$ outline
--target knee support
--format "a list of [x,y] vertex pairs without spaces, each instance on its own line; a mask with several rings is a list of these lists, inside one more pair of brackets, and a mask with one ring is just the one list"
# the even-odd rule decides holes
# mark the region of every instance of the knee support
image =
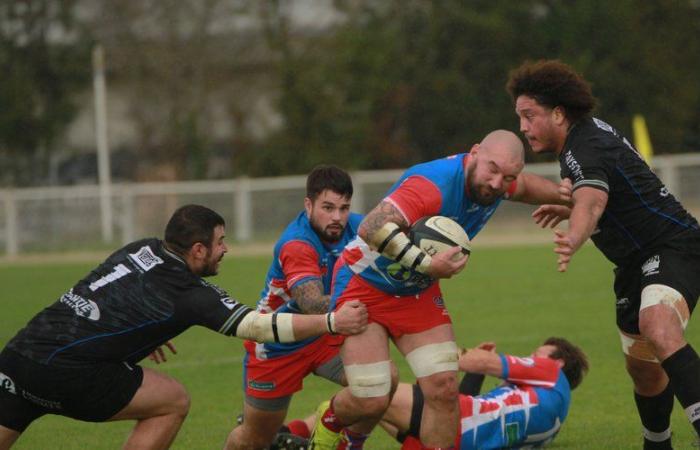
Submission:
[[390,360],[367,364],[354,364],[345,366],[345,371],[348,385],[354,397],[363,398],[379,397],[390,394],[391,389],[391,369]]
[[413,372],[416,377],[426,377],[440,372],[453,371],[458,371],[458,361],[459,353],[455,342],[451,341],[440,343],[430,344],[419,347],[410,352],[406,355],[406,359]]
[[665,305],[670,307],[675,311],[684,330],[687,326],[690,314],[687,304],[682,294],[674,288],[660,284],[652,284],[645,287],[641,293],[641,298],[640,311],[648,307],[658,305]]

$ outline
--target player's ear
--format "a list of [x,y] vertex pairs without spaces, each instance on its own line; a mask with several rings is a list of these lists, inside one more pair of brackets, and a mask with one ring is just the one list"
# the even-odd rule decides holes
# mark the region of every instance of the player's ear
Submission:
[[469,155],[475,156],[478,154],[480,146],[481,145],[477,143],[472,146],[469,153],[471,154]]
[[553,361],[555,361],[560,369],[562,369],[563,368],[565,364],[564,360],[560,359],[556,359]]
[[207,246],[200,242],[195,242],[190,249],[190,253],[192,257],[198,260],[201,259],[205,259],[207,255],[209,250]]
[[564,108],[561,106],[556,106],[552,111],[553,116],[555,124],[558,125],[562,125],[566,120],[566,116]]
[[308,216],[309,216],[310,218],[312,209],[313,203],[313,202],[310,198],[306,197],[304,199],[304,207]]

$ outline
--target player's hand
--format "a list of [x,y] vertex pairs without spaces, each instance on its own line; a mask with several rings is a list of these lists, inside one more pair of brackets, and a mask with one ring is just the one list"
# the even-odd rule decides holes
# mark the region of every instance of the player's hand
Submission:
[[368,313],[365,305],[358,300],[352,300],[343,304],[339,309],[334,312],[334,331],[339,334],[346,335],[353,335],[363,332],[367,327]]
[[572,201],[573,184],[570,178],[565,178],[561,180],[558,189],[561,204],[571,205]]
[[449,278],[463,270],[469,258],[469,255],[461,255],[462,247],[456,246],[443,251],[439,252],[432,256],[430,265],[426,274],[432,278],[436,279]]
[[541,228],[546,228],[548,227],[553,228],[558,225],[561,221],[569,219],[572,210],[568,207],[560,205],[542,205],[535,210],[532,214],[532,216],[536,224],[540,225]]
[[[163,346],[159,346],[148,356],[148,360],[149,359],[157,364],[168,361],[163,350]],[[163,345],[167,347],[170,350],[172,354],[177,354],[176,346],[170,341],[166,341]]]
[[558,263],[558,272],[565,272],[572,257],[575,251],[575,244],[567,232],[554,229],[555,236],[554,239],[555,247],[554,252],[559,255],[557,263]]

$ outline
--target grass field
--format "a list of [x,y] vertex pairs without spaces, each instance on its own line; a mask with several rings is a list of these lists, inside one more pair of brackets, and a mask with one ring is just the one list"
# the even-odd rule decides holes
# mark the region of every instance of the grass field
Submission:
[[[565,336],[582,347],[590,355],[591,371],[579,389],[574,392],[569,418],[552,447],[563,449],[641,449],[640,426],[634,405],[631,383],[626,375],[614,322],[611,265],[589,245],[576,256],[568,274],[555,272],[555,258],[549,246],[476,249],[466,271],[443,284],[445,299],[452,316],[459,344],[469,346],[484,340],[496,340],[501,351],[525,355],[549,335]],[[175,449],[219,449],[242,406],[241,377],[242,346],[240,341],[223,337],[204,329],[192,329],[174,340],[180,353],[158,368],[174,376],[186,385],[192,397],[192,409],[174,445]],[[93,263],[0,265],[0,284],[2,288],[0,323],[0,344],[4,344],[33,314],[56,298],[89,270]],[[47,416],[34,423],[17,442],[16,449],[118,449],[131,428],[131,423],[87,424],[60,417]],[[266,257],[239,258],[229,254],[223,263],[221,274],[213,280],[237,298],[252,304],[260,291],[268,262]],[[329,397],[336,388],[328,382],[310,377],[291,405],[290,416],[300,416],[312,411],[318,402]],[[676,449],[691,448],[692,434],[680,405],[676,404],[673,417],[674,440]],[[367,449],[394,449],[399,447],[378,429],[367,443]],[[403,381],[413,381],[409,370],[399,355],[395,355]],[[700,336],[691,322],[688,339],[697,346],[700,342]],[[494,387],[496,380],[487,380],[485,388]]]

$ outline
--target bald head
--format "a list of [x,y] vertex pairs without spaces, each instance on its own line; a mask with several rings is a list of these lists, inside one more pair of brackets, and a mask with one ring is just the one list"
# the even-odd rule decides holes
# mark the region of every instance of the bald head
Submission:
[[519,138],[512,132],[505,130],[496,130],[486,135],[480,143],[473,146],[470,152],[471,156],[467,165],[467,190],[472,200],[481,205],[486,206],[494,203],[498,198],[502,197],[521,172],[524,166],[524,147]]
[[482,140],[479,146],[482,153],[485,152],[491,156],[499,155],[510,162],[520,166],[524,166],[524,148],[522,142],[515,133],[505,130],[496,130],[487,134]]

